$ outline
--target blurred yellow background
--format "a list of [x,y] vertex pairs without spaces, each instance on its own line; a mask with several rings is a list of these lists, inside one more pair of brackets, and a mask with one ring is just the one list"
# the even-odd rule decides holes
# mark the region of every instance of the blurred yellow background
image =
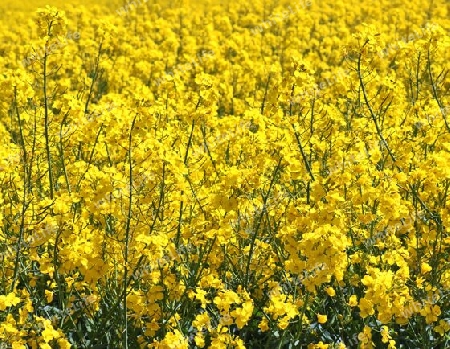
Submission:
[[0,16],[2,17],[10,11],[16,11],[34,13],[38,7],[44,7],[47,5],[54,6],[63,10],[74,7],[83,6],[93,8],[106,5],[107,3],[109,8],[114,9],[112,8],[123,6],[126,2],[123,0],[94,0],[96,1],[88,0],[2,0],[0,3],[0,9],[2,9]]

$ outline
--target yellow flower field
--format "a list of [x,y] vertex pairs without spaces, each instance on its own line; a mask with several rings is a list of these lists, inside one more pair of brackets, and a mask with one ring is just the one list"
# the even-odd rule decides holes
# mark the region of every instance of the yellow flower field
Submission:
[[0,349],[39,348],[162,348],[450,348],[450,2],[443,0],[425,1],[257,0],[246,2],[223,0],[140,0],[122,1],[4,0],[0,6],[0,220]]

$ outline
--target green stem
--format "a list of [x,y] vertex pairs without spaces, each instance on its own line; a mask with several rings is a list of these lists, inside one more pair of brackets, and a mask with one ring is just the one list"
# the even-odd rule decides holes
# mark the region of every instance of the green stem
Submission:
[[129,203],[127,219],[126,223],[124,260],[125,260],[124,266],[123,299],[123,307],[124,327],[123,348],[128,349],[128,330],[127,307],[127,291],[128,281],[127,283],[128,275],[128,261],[129,245],[131,225],[132,211],[133,178],[132,171],[132,131],[133,131],[137,115],[133,119],[130,130],[129,139],[129,149],[128,153],[129,161]]
[[[52,167],[52,163],[50,150],[49,133],[49,115],[48,108],[47,85],[47,62],[48,52],[47,48],[48,42],[46,42],[45,47],[44,59],[43,64],[43,82],[44,104],[44,127],[45,145],[48,163],[49,179],[50,197],[52,201],[54,199],[53,178]],[[50,31],[52,24],[50,23],[48,32],[50,33]]]
[[251,239],[249,255],[246,266],[245,273],[244,287],[248,289],[250,274],[250,266],[257,237],[260,226],[263,219],[262,219],[265,212],[267,201],[269,197],[271,191],[277,177],[277,174],[281,166],[282,157],[280,157],[269,186],[268,192],[263,199],[263,209],[258,220],[255,230]]

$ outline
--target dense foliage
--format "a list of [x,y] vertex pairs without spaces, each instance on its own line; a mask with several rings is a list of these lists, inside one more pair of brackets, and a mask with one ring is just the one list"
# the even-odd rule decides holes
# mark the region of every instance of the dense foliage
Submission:
[[0,182],[0,348],[450,348],[450,214],[450,73],[449,51],[450,3],[446,1],[285,1],[191,1],[135,0],[125,4],[112,1],[93,6],[70,5],[58,0],[36,11],[34,4],[0,5]]

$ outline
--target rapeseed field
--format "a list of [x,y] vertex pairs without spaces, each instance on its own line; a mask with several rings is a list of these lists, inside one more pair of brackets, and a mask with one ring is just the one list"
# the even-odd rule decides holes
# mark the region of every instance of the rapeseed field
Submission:
[[338,348],[450,348],[450,2],[443,0],[345,0],[254,0],[249,2],[225,0],[132,0],[128,1],[2,0],[0,16],[0,349],[233,348],[327,349]]

